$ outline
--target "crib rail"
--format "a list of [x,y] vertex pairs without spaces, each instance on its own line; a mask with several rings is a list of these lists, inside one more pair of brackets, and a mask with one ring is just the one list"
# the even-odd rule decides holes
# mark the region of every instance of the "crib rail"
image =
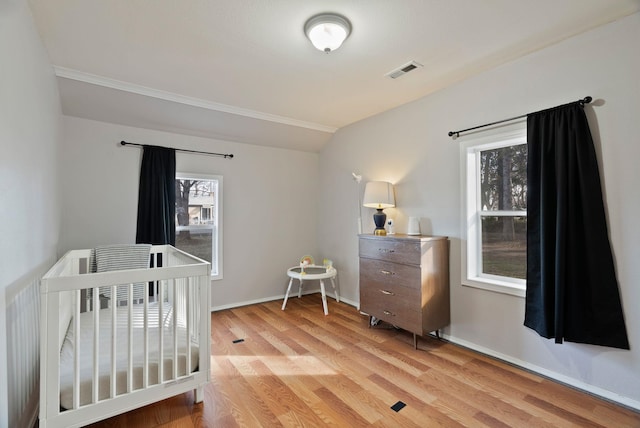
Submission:
[[[170,246],[152,246],[151,268],[99,273],[89,273],[90,250],[77,250],[67,253],[43,278],[41,288],[41,394],[40,427],[81,426],[192,389],[196,391],[196,401],[202,401],[202,388],[209,380],[210,321],[209,315],[210,264]],[[111,296],[126,296],[125,300],[113,299],[105,306],[100,300],[100,287],[108,287]],[[134,298],[134,284],[145,284],[142,302]],[[91,291],[91,305],[83,305],[87,290]],[[61,360],[72,360],[72,368],[60,367]],[[60,353],[71,345],[71,354]]]

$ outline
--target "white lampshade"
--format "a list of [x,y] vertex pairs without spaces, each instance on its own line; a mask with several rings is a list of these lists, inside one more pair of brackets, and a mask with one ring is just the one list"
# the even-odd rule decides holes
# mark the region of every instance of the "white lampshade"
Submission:
[[366,183],[363,201],[363,206],[371,208],[381,209],[395,207],[395,201],[393,185],[390,182],[376,181]]
[[349,35],[351,30],[351,26],[348,20],[340,15],[332,14],[321,14],[313,17],[308,20],[305,25],[305,33],[312,43],[317,49],[328,53],[340,47],[344,41]]

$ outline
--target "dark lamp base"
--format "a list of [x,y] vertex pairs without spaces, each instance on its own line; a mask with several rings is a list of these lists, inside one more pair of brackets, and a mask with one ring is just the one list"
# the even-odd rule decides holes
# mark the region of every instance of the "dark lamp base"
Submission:
[[386,221],[386,215],[381,208],[377,208],[376,214],[375,212],[373,216],[374,223],[376,227],[374,231],[374,235],[383,236],[387,234],[385,228],[384,230],[384,226]]

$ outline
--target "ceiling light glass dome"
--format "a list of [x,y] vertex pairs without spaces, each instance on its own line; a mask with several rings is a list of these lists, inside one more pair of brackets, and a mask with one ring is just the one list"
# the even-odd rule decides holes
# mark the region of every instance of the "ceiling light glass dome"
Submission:
[[344,41],[349,35],[351,31],[351,26],[348,20],[340,15],[332,14],[321,14],[313,17],[308,20],[305,25],[305,33],[312,43],[317,49],[328,53],[340,47]]

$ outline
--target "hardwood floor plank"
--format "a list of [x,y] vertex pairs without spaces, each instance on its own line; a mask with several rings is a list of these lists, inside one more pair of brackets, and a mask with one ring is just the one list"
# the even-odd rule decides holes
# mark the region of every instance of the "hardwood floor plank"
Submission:
[[483,412],[477,412],[474,416],[475,419],[481,422],[485,425],[494,428],[511,428],[511,426],[487,414]]
[[404,402],[411,409],[415,409],[422,414],[430,406],[449,418],[465,426],[478,425],[474,422],[473,418],[478,411],[475,407],[470,406],[462,400],[447,394],[438,389],[430,391],[432,396],[437,396],[437,399],[427,400],[423,398],[424,394],[415,395],[405,388],[405,382],[395,382],[378,374],[374,374],[368,378],[385,390],[393,394],[396,400]]
[[[233,418],[234,417],[229,415],[224,417],[217,419],[211,422],[211,424],[203,425],[204,426],[212,428],[218,427],[233,428],[240,428],[244,425],[240,425],[237,420]],[[198,426],[200,425],[195,425]]]
[[[483,367],[493,376],[498,373],[503,374],[508,378],[511,374],[515,375],[520,379],[526,379],[531,382],[528,387],[535,387],[536,384],[539,384],[545,379],[541,376],[504,362],[490,356],[479,354],[478,352],[462,347],[454,347],[457,349],[448,348],[448,352],[462,352],[473,356],[472,360],[465,364],[466,365],[472,367],[477,367],[476,370],[481,371]],[[492,372],[490,371],[497,369],[501,370],[498,372]],[[438,352],[434,350],[434,354],[438,355]]]
[[427,365],[414,358],[410,358],[407,354],[395,351],[394,349],[388,347],[384,348],[377,347],[365,342],[361,342],[357,344],[357,346],[366,350],[370,353],[377,356],[377,357],[386,361],[404,371],[415,376],[418,376],[422,373],[430,369],[431,368]]
[[[599,421],[607,421],[610,425],[618,427],[640,427],[640,421],[637,413],[629,409],[616,406],[614,404],[605,402],[604,406],[601,401],[595,408],[591,415],[597,416]],[[589,398],[598,400],[594,396]]]
[[322,421],[313,410],[308,407],[302,399],[296,394],[280,379],[276,376],[272,375],[268,368],[261,361],[257,360],[250,364],[260,375],[250,378],[248,382],[254,389],[275,415],[279,418],[286,413],[292,412],[305,420],[312,426],[322,426]]
[[323,401],[316,403],[311,406],[318,415],[326,424],[326,426],[331,426],[341,428],[355,426],[352,419],[350,419],[349,414],[342,411],[342,407],[336,408],[332,407],[331,403]]
[[212,404],[207,406],[207,413],[202,417],[206,416],[206,420],[212,421],[216,419],[223,418],[231,414],[233,406],[232,398],[229,394],[229,390],[224,383],[228,378],[223,374],[223,370],[218,364],[217,358],[211,358],[211,368],[212,378],[209,387],[205,389],[205,393],[204,402]]
[[530,414],[515,407],[506,402],[502,401],[501,397],[489,394],[490,391],[483,390],[482,386],[468,381],[463,377],[447,372],[440,371],[436,369],[432,369],[422,374],[418,379],[423,385],[432,387],[440,385],[447,385],[446,389],[451,395],[462,397],[468,403],[474,407],[479,411],[481,410],[493,417],[514,426],[528,426],[528,422],[531,418]]
[[277,418],[271,411],[260,395],[256,392],[245,378],[241,374],[230,361],[223,357],[217,357],[220,362],[220,366],[224,371],[227,381],[224,386],[234,403],[230,405],[231,413],[241,426],[245,427],[256,426],[270,426],[277,427],[282,426]]
[[[340,413],[345,416],[343,418],[350,422],[352,427],[364,427],[368,426],[373,422],[381,418],[381,415],[369,408],[363,408],[357,409],[350,405],[345,405],[345,400],[334,393],[337,390],[324,387],[322,387],[314,391],[330,408],[339,409]],[[353,403],[355,400],[350,395],[347,400]],[[356,407],[361,407],[356,404]]]
[[267,333],[277,339],[279,343],[288,348],[296,355],[304,355],[309,353],[309,350],[303,346],[294,338],[287,332],[273,331],[269,331],[260,333],[266,338],[265,333]]
[[279,331],[283,331],[290,328],[290,324],[284,321],[280,315],[281,314],[276,314],[270,310],[265,306],[258,306],[256,309],[255,315],[262,321],[261,324],[268,324],[271,330],[275,329]]
[[476,358],[464,364],[464,368],[482,378],[482,381],[495,381],[498,386],[508,385],[512,389],[510,393],[523,396],[531,391],[539,388],[542,382],[542,378],[532,379],[524,375],[528,373],[521,370],[514,372],[507,369],[504,364],[495,360],[489,361]]
[[604,426],[589,420],[586,418],[580,415],[564,409],[544,400],[529,395],[525,397],[525,401],[556,415],[559,417],[577,425],[578,426],[588,428],[603,428]]
[[[424,394],[415,395],[410,393],[404,386],[389,379],[383,377],[378,374],[369,376],[370,380],[383,390],[388,392],[391,396],[387,401],[390,406],[397,401],[401,401],[407,405],[402,411],[403,415],[411,416],[413,421],[422,421],[426,419],[430,421],[435,420],[440,421],[437,423],[446,423],[446,426],[469,426],[468,423],[473,419],[462,412],[453,412],[443,411],[442,407],[436,404],[438,400],[426,400],[422,397]],[[423,422],[420,426],[424,426]],[[473,415],[475,411],[470,414]]]
[[[368,327],[368,318],[352,307],[329,299],[329,314],[324,316],[319,293],[290,298],[285,311],[281,310],[282,300],[220,311],[211,314],[212,337],[211,360],[212,381],[205,389],[205,403],[193,404],[193,392],[186,393],[97,423],[91,427],[210,427],[214,428],[257,427],[376,427],[380,428],[453,427],[640,427],[640,413],[597,398],[481,354],[431,337],[419,338],[418,350],[414,349],[411,333],[393,328]],[[389,408],[397,401],[403,401],[407,406],[397,412]]]
[[363,391],[363,387],[345,376],[337,375],[332,376],[322,376],[318,381],[324,386],[318,390],[314,391],[317,395],[321,396],[318,391],[320,391],[327,396],[326,390],[331,392],[330,398],[337,397],[343,405],[341,407],[337,407],[338,401],[332,401],[334,407],[338,408],[342,411],[347,411],[351,414],[357,413],[362,418],[373,424],[381,416],[376,405],[372,406],[370,402],[361,400],[360,392]]

